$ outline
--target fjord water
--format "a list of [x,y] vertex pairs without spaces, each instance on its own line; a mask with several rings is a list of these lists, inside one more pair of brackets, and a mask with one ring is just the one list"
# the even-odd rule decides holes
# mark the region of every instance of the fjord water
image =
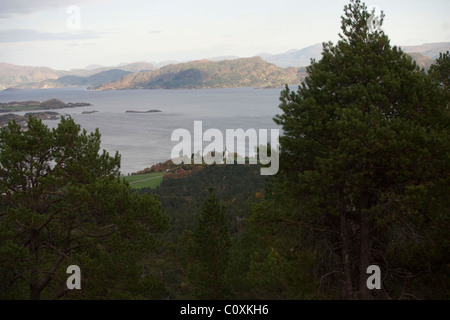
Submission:
[[[56,98],[66,102],[83,102],[92,103],[90,107],[71,108],[56,110],[62,115],[69,115],[83,128],[90,132],[98,128],[102,136],[102,148],[112,154],[118,151],[121,155],[121,172],[125,175],[170,159],[172,149],[178,143],[171,141],[172,132],[179,128],[187,129],[193,137],[194,121],[202,121],[204,131],[210,128],[220,129],[225,136],[225,129],[274,129],[279,128],[273,121],[273,117],[282,111],[278,108],[281,88],[258,89],[250,88],[199,89],[173,90],[125,90],[103,91],[88,91],[83,88],[63,88],[61,89],[29,90],[0,91],[0,102],[23,101],[34,100],[41,101]],[[153,109],[162,110],[157,113],[126,113],[127,110],[144,111]],[[46,120],[45,124],[52,128],[57,126],[58,121]],[[82,111],[99,111],[91,114],[82,114]],[[240,154],[244,146],[238,146],[238,151]]]

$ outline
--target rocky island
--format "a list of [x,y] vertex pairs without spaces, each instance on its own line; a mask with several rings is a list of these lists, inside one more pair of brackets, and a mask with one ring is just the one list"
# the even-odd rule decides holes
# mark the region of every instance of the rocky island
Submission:
[[43,102],[39,101],[34,101],[16,102],[0,103],[0,113],[13,112],[31,111],[38,110],[48,110],[68,108],[82,107],[87,106],[91,106],[91,104],[82,102],[74,103],[70,102],[66,103],[58,99],[51,99]]
[[4,115],[0,115],[0,128],[5,126],[11,121],[15,121],[24,129],[27,125],[28,120],[30,116],[34,118],[40,119],[43,120],[57,120],[60,118],[60,114],[56,112],[52,111],[45,111],[43,112],[39,112],[27,113],[22,116],[21,115],[13,114],[9,113]]
[[142,111],[128,110],[124,112],[126,113],[153,113],[162,112],[161,110],[154,109],[152,110]]
[[[0,115],[0,127],[6,126],[9,122],[14,120],[23,127],[26,127],[29,116],[44,120],[55,120],[59,119],[60,115],[58,112],[52,111],[30,112],[28,111],[46,110],[50,110],[79,107],[90,106],[92,104],[83,102],[71,103],[73,102],[65,103],[58,99],[51,99],[43,102],[31,100],[22,102],[16,102],[0,103],[0,113],[8,113],[4,115]],[[28,112],[23,115],[14,114],[14,112]]]

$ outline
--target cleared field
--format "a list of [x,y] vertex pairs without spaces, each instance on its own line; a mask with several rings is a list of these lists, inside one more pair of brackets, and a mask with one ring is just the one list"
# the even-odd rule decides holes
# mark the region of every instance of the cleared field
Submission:
[[129,182],[130,186],[135,189],[144,188],[156,188],[162,181],[164,173],[148,173],[150,174],[146,174],[127,176],[123,178],[128,182]]

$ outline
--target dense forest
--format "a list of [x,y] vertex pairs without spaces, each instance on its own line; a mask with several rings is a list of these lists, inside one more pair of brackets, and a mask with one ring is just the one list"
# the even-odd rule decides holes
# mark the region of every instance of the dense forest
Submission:
[[[100,152],[100,132],[87,133],[70,118],[62,118],[57,128],[50,129],[37,119],[30,117],[26,131],[13,121],[0,131],[0,299],[282,299],[450,299],[450,158],[449,113],[450,53],[443,53],[427,73],[391,42],[381,28],[372,28],[372,14],[360,0],[352,0],[344,8],[340,38],[337,43],[323,43],[322,60],[310,63],[305,81],[294,92],[287,87],[280,94],[280,112],[273,120],[284,129],[280,141],[280,170],[275,176],[260,176],[260,165],[200,165],[186,174],[168,174],[156,189],[133,190],[120,175],[120,156]],[[82,271],[81,290],[69,290],[66,284],[69,265],[78,265]],[[367,284],[369,265],[381,270],[381,288],[372,290]]]

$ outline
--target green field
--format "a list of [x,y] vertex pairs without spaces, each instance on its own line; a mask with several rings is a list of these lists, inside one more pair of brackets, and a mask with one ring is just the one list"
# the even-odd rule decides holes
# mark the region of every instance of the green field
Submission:
[[124,178],[130,185],[133,189],[146,188],[156,188],[162,181],[164,173],[157,172],[159,173],[153,173],[136,175],[128,176],[124,177]]

